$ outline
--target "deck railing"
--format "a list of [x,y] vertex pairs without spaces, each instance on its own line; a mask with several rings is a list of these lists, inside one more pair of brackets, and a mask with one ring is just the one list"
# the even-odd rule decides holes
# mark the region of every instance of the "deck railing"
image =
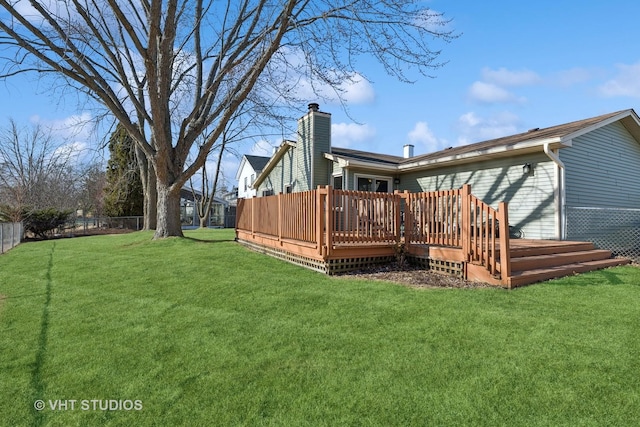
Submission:
[[347,244],[395,244],[399,242],[401,236],[400,229],[400,200],[395,194],[356,191],[332,190],[328,189],[325,193],[329,196],[327,202],[333,213],[329,227],[332,232],[332,241],[334,245]]
[[410,244],[437,245],[458,247],[462,246],[462,231],[461,227],[462,221],[463,202],[465,194],[460,190],[455,190],[415,193],[402,192],[401,196],[405,201],[404,233],[405,241]]
[[510,274],[509,243],[507,204],[502,201],[497,210],[473,196],[469,185],[464,185],[461,189],[421,193],[397,192],[393,194],[355,191],[335,190],[328,186],[311,191],[239,200],[237,212],[237,229],[243,231],[270,237],[276,241],[298,241],[312,246],[318,256],[326,259],[334,248],[348,246],[395,245],[405,243],[409,253],[412,245],[438,245],[462,249],[466,261],[481,265],[494,275],[500,274],[505,278]]
[[500,272],[503,277],[508,277],[510,273],[509,239],[507,205],[505,202],[501,202],[497,210],[493,208],[470,193],[467,198],[468,208],[464,210],[468,217],[464,222],[469,225],[469,230],[465,235],[463,250],[467,257],[467,261],[479,264],[486,268],[491,274],[496,275]]

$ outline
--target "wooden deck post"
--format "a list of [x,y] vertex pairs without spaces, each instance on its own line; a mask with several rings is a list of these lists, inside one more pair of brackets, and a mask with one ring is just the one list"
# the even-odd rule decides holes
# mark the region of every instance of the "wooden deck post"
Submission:
[[470,184],[464,184],[461,191],[461,226],[462,232],[461,237],[463,252],[466,262],[470,262],[471,250],[471,199],[470,201],[471,193],[471,188]]
[[335,226],[334,202],[334,190],[330,185],[325,187],[327,193],[325,205],[325,213],[326,217],[325,221],[326,231],[326,255],[327,257],[331,254],[333,246],[333,237]]
[[504,285],[509,285],[509,278],[511,274],[511,268],[509,242],[508,206],[507,202],[499,202],[498,212],[500,249],[500,266],[501,280]]
[[282,244],[282,237],[283,219],[282,198],[282,192],[279,192],[277,196],[278,212],[278,242],[281,246]]
[[[399,195],[404,201],[404,225],[403,242],[405,246],[405,250],[410,254],[411,240],[411,233],[413,230],[413,219],[411,211],[410,194],[408,190],[403,190],[405,191]],[[398,217],[400,220],[400,210],[398,213]],[[399,228],[398,234],[400,234],[400,230]]]
[[401,228],[401,197],[397,189],[394,194],[394,202],[395,226],[394,224],[395,229],[396,245],[400,245],[402,243]]
[[316,232],[317,250],[319,256],[323,256],[324,229],[323,225],[324,219],[324,215],[322,215],[323,209],[323,202],[324,192],[321,186],[318,186],[316,192],[316,208],[315,206],[316,214]]

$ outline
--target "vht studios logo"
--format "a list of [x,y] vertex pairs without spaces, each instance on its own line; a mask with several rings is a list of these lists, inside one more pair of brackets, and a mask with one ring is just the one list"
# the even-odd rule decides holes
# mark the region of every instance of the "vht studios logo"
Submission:
[[105,399],[84,399],[80,400],[74,399],[57,399],[53,400],[35,400],[34,407],[38,412],[46,409],[54,411],[72,411],[76,410],[89,411],[139,411],[143,409],[143,405],[141,400],[127,400]]

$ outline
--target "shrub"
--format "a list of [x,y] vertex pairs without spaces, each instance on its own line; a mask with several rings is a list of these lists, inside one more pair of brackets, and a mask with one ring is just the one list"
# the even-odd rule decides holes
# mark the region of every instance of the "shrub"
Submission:
[[64,225],[68,220],[73,212],[69,210],[60,210],[53,208],[46,208],[44,209],[25,209],[22,215],[24,228],[25,232],[31,232],[35,237],[45,238],[52,237],[53,231]]

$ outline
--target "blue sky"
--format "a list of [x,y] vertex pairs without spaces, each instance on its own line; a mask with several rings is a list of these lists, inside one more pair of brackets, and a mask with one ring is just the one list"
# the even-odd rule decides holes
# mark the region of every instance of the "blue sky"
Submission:
[[[640,99],[640,50],[636,45],[640,35],[637,19],[640,14],[640,2],[633,0],[610,0],[606,2],[560,1],[540,0],[536,2],[500,1],[483,2],[431,0],[426,5],[452,19],[451,27],[462,35],[447,45],[435,40],[434,47],[442,49],[441,60],[448,64],[433,72],[434,78],[420,78],[413,84],[401,83],[388,76],[375,63],[364,60],[360,63],[373,84],[362,83],[349,89],[350,117],[337,104],[321,103],[321,110],[332,113],[334,146],[400,155],[404,144],[413,143],[417,154],[521,132],[536,127],[544,127],[629,108],[636,108]],[[21,123],[37,120],[64,128],[78,118],[89,118],[91,113],[76,109],[75,102],[62,100],[57,102],[44,94],[48,91],[30,79],[20,78],[2,83],[3,101],[0,105],[0,120],[12,118]],[[268,146],[280,143],[275,139],[255,146],[238,146],[239,153],[267,153]],[[234,176],[237,159],[229,155],[225,161],[225,175],[229,180]],[[81,133],[76,138],[81,144],[88,135]],[[300,116],[306,112],[306,105],[300,105]]]

